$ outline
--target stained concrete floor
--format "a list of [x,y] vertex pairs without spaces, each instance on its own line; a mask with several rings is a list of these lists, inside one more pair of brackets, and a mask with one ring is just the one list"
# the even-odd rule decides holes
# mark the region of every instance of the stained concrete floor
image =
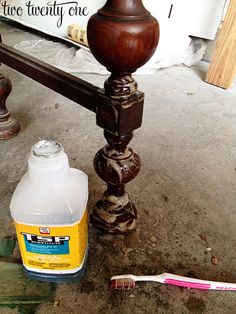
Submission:
[[[151,283],[138,284],[137,288],[129,292],[112,292],[107,289],[109,280],[112,275],[125,273],[142,274],[156,274],[167,272],[210,280],[236,282],[236,232],[235,228],[236,176],[236,86],[227,91],[214,87],[203,82],[204,70],[198,66],[191,67],[178,66],[158,71],[155,76],[138,76],[139,88],[146,93],[146,98],[143,127],[136,131],[131,145],[142,157],[142,172],[127,188],[132,199],[138,207],[139,217],[136,230],[125,236],[113,236],[105,234],[90,226],[90,253],[85,276],[79,284],[58,284],[55,299],[60,302],[58,306],[42,305],[37,309],[37,314],[52,313],[136,313],[236,313],[235,292],[201,291]],[[98,178],[93,169],[92,162],[95,152],[105,144],[102,130],[96,127],[94,114],[7,67],[2,65],[1,70],[12,80],[13,89],[8,102],[9,108],[14,116],[18,118],[21,124],[21,133],[15,139],[0,142],[0,232],[0,236],[9,236],[15,234],[9,212],[9,203],[15,187],[26,170],[26,160],[31,147],[39,138],[52,138],[62,143],[69,156],[71,166],[80,168],[88,174],[90,191],[88,209],[92,210],[93,205],[105,189],[105,184]],[[10,27],[0,24],[4,42],[12,44],[21,36],[3,32]],[[93,75],[80,75],[84,79],[102,86],[105,77]],[[16,313],[16,310],[6,309],[2,313]],[[214,255],[218,262],[213,264],[211,260]]]

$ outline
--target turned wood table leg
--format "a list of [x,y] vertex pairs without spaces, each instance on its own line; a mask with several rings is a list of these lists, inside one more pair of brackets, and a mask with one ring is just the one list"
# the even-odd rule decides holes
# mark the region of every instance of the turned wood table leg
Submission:
[[130,202],[128,193],[125,190],[125,184],[132,180],[139,173],[141,162],[139,157],[128,145],[133,133],[121,136],[116,136],[109,132],[105,131],[104,134],[108,144],[97,153],[94,160],[94,167],[97,173],[107,184],[107,189],[102,198],[95,206],[92,218],[92,220],[96,226],[101,228],[109,232],[120,232],[118,233],[126,232],[133,229],[137,218],[137,213],[135,205]]
[[9,95],[11,91],[12,87],[10,80],[6,77],[0,73],[0,140],[4,140],[9,139],[17,135],[20,130],[20,126],[18,122],[18,121],[11,117],[11,115],[6,107],[6,100]]
[[157,46],[159,37],[159,30],[158,23],[144,7],[141,0],[108,0],[104,7],[91,17],[88,24],[88,40],[90,48],[96,59],[112,73],[105,83],[103,102],[99,103],[96,110],[97,124],[105,130],[104,134],[108,144],[97,153],[94,160],[94,166],[97,173],[107,184],[107,189],[102,198],[95,206],[92,217],[93,224],[98,227],[110,233],[124,233],[134,229],[137,213],[135,206],[130,200],[124,185],[131,181],[139,172],[141,165],[140,157],[129,146],[134,130],[141,126],[143,110],[144,94],[137,90],[137,84],[131,74],[147,62],[153,54]]
[[102,199],[95,205],[92,217],[94,225],[110,233],[124,233],[133,229],[137,218],[137,211],[135,205],[130,201],[128,193],[125,190],[125,185],[136,177],[139,172],[141,165],[141,160],[137,153],[133,151],[129,144],[133,136],[133,130],[141,126],[143,110],[144,94],[137,91],[137,84],[130,74],[112,74],[105,83],[105,89],[104,98],[97,110],[97,124],[105,130],[104,135],[108,144],[101,149],[96,155],[94,161],[94,168],[99,177],[107,183],[107,189],[103,195]]

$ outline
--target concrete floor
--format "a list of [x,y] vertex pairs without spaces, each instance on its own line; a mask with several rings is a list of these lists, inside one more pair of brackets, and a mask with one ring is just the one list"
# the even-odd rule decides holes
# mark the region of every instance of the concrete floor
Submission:
[[[139,176],[128,186],[128,190],[139,211],[139,218],[136,230],[125,236],[113,236],[104,234],[90,226],[90,252],[86,273],[83,280],[76,284],[59,284],[56,293],[56,300],[60,301],[59,306],[41,305],[38,309],[37,314],[52,313],[100,313],[104,314],[117,313],[218,313],[236,313],[236,303],[235,292],[199,291],[164,285],[148,283],[139,284],[135,290],[128,292],[112,292],[107,289],[109,279],[112,275],[125,273],[142,274],[156,274],[167,272],[210,280],[236,282],[236,232],[235,228],[236,176],[236,86],[227,91],[214,87],[203,82],[204,70],[198,66],[190,68],[178,66],[159,71],[155,76],[138,76],[139,88],[146,93],[146,100],[143,127],[136,131],[132,145],[142,158],[142,170]],[[8,236],[14,233],[8,208],[12,194],[18,182],[26,170],[26,160],[31,147],[39,138],[53,138],[62,143],[70,159],[71,166],[80,168],[89,175],[90,194],[88,207],[91,212],[93,205],[105,189],[105,185],[96,175],[93,169],[92,162],[95,152],[104,145],[102,130],[96,127],[94,114],[3,65],[1,69],[12,81],[14,88],[8,102],[11,113],[19,119],[22,129],[19,136],[9,141],[0,142],[0,221],[1,225],[0,236]],[[84,79],[102,86],[105,77],[93,75],[80,75]],[[17,40],[13,32],[4,37],[4,32],[8,27],[0,24],[4,42],[12,44]],[[212,256],[217,257],[217,265],[211,262]],[[157,241],[152,243],[152,237],[156,237]],[[6,313],[17,313],[9,309]]]

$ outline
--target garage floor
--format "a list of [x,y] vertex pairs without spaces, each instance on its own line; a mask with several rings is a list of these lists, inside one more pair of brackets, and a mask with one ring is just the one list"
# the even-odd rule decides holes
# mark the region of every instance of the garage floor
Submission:
[[[206,69],[204,63],[190,68],[179,66],[161,70],[154,76],[138,76],[139,88],[146,93],[146,100],[143,127],[136,131],[131,145],[142,157],[142,172],[127,188],[139,211],[139,218],[136,230],[125,236],[113,236],[105,234],[90,226],[90,252],[85,276],[81,282],[74,284],[58,284],[55,297],[58,302],[54,304],[39,305],[36,314],[57,313],[99,313],[104,314],[117,313],[208,313],[236,313],[236,303],[235,292],[227,292],[191,290],[154,283],[141,283],[131,292],[114,292],[108,290],[109,278],[113,275],[127,273],[151,275],[166,272],[210,280],[236,282],[236,213],[236,86],[226,91],[203,82]],[[93,156],[105,143],[101,129],[96,127],[94,114],[9,68],[2,64],[1,71],[9,77],[13,84],[13,90],[8,101],[8,106],[13,115],[19,119],[21,126],[21,133],[14,139],[0,143],[0,236],[12,236],[14,232],[9,212],[9,204],[13,191],[26,170],[26,161],[32,145],[40,138],[52,138],[62,143],[69,157],[71,166],[81,169],[88,174],[90,194],[88,207],[90,211],[105,189],[105,185],[96,175],[92,165]],[[23,34],[9,32],[9,27],[1,23],[0,27],[4,43],[15,44]],[[106,77],[82,74],[81,78],[101,86]],[[17,309],[0,309],[0,313],[17,313]]]

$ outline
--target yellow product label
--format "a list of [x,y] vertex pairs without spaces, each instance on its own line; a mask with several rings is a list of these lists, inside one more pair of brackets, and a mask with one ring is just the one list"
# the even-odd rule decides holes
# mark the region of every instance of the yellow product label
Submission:
[[86,210],[82,219],[77,223],[73,225],[60,227],[54,226],[36,226],[26,225],[15,222],[15,225],[23,263],[26,268],[30,270],[50,272],[50,271],[54,272],[59,271],[59,273],[72,273],[73,271],[77,271],[82,268],[86,252],[88,239],[88,215]]

